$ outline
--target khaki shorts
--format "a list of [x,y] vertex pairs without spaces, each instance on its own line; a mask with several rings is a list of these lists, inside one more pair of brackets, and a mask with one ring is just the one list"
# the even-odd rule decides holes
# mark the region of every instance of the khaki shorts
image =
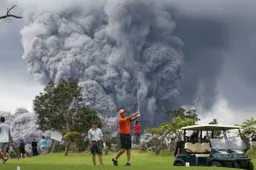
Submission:
[[5,152],[6,152],[6,151],[8,147],[8,143],[0,143],[0,151]]

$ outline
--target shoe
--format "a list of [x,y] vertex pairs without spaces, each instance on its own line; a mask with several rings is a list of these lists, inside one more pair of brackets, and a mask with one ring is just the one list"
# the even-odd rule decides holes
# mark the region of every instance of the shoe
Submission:
[[112,157],[112,161],[115,166],[118,166],[118,161],[113,158]]
[[2,163],[5,164],[3,163],[7,163],[5,162],[9,159],[3,159]]
[[100,165],[104,165],[102,162]]
[[132,165],[128,162],[124,165],[126,166],[130,166]]
[[95,165],[96,165],[96,163],[92,163]]

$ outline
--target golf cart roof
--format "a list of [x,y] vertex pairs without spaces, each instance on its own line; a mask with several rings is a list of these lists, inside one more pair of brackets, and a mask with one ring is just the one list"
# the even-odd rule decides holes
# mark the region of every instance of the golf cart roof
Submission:
[[180,129],[185,130],[197,130],[208,131],[223,130],[239,129],[241,128],[239,126],[225,125],[219,125],[211,124],[207,124],[205,125],[195,125],[183,127]]

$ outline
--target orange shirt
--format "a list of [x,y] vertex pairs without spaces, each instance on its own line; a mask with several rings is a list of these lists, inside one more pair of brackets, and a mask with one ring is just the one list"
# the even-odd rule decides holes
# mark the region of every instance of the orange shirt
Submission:
[[120,117],[119,121],[118,122],[119,124],[120,134],[130,134],[130,120],[128,120],[124,121],[124,118]]

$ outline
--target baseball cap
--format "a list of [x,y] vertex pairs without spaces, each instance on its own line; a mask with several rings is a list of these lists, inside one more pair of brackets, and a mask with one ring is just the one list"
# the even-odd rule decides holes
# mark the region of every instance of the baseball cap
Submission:
[[121,114],[127,111],[123,110],[125,109],[121,109],[119,112],[119,114]]

